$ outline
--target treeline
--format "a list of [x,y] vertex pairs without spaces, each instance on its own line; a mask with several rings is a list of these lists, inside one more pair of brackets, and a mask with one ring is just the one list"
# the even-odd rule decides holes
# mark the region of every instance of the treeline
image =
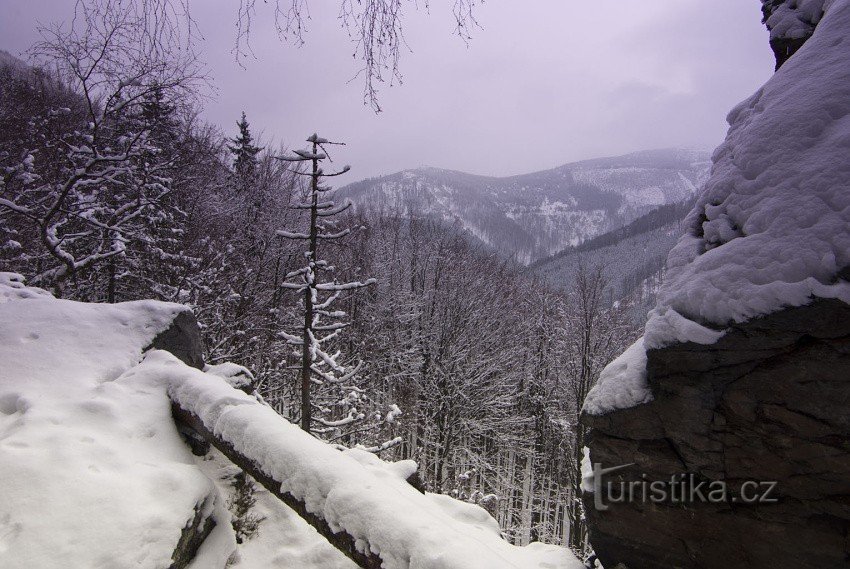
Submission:
[[550,257],[538,261],[532,264],[530,268],[537,268],[547,265],[560,258],[591,251],[614,245],[626,239],[681,221],[692,210],[696,197],[680,202],[662,205],[639,217],[625,226],[587,240],[574,247],[570,247]]
[[[201,324],[210,365],[233,360],[251,369],[260,395],[283,416],[299,421],[299,354],[290,341],[303,320],[303,299],[284,284],[304,263],[304,246],[278,232],[306,227],[305,210],[294,207],[308,194],[297,163],[280,160],[284,149],[262,148],[244,115],[230,138],[200,120],[191,100],[197,83],[191,63],[157,58],[157,49],[129,49],[133,21],[113,22],[124,33],[93,36],[55,35],[39,47],[50,73],[4,56],[0,69],[0,268],[13,271],[65,298],[101,303],[150,298],[191,304]],[[338,222],[352,231],[321,252],[341,281],[378,281],[372,286],[340,293],[338,300],[350,322],[322,349],[349,354],[364,365],[343,383],[316,381],[312,404],[323,419],[313,432],[333,444],[370,447],[390,459],[416,459],[427,488],[481,504],[497,518],[509,539],[519,544],[539,539],[584,550],[586,539],[577,492],[584,433],[577,421],[582,401],[600,369],[635,336],[624,307],[612,308],[603,297],[606,282],[601,268],[581,268],[565,293],[551,290],[523,269],[475,247],[461,231],[410,212],[404,215],[369,208]],[[104,38],[100,58],[90,48],[97,37]]]

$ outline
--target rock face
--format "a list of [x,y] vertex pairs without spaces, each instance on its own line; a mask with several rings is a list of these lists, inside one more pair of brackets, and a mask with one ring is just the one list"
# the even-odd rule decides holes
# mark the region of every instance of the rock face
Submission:
[[184,311],[177,315],[169,328],[155,337],[147,349],[161,349],[169,352],[189,366],[199,369],[204,369],[203,352],[203,345],[199,327],[196,319],[192,312]]
[[210,534],[216,525],[212,512],[215,505],[216,498],[215,494],[211,494],[201,503],[196,505],[193,516],[182,530],[180,539],[172,556],[172,563],[168,569],[185,569],[195,558],[197,553],[204,541]]
[[[651,403],[598,416],[585,415],[582,420],[592,428],[590,443],[591,462],[607,467],[635,463],[602,479],[615,481],[668,480],[679,472],[693,475],[693,481],[725,481],[731,496],[739,496],[745,481],[775,481],[774,503],[745,504],[728,500],[721,503],[616,503],[603,512],[594,508],[594,493],[584,494],[593,545],[606,568],[622,563],[630,569],[671,568],[837,568],[850,566],[850,307],[841,301],[819,299],[806,306],[786,309],[733,327],[713,345],[685,343],[647,352],[647,379],[655,399]],[[743,491],[748,496],[756,492],[752,484]]]
[[771,33],[770,40],[770,45],[776,59],[776,69],[780,68],[813,34],[814,30],[823,14],[824,0],[762,0],[763,21]]

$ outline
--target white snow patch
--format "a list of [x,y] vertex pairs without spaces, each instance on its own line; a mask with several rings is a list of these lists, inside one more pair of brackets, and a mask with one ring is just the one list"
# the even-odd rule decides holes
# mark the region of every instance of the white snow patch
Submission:
[[231,362],[223,362],[223,363],[205,366],[204,372],[223,379],[231,386],[238,389],[243,389],[252,385],[254,381],[254,377],[251,371],[245,367]]
[[212,490],[211,482],[196,468],[171,419],[170,404],[163,390],[145,382],[128,381],[126,372],[142,358],[142,350],[185,309],[181,306],[150,301],[103,305],[57,300],[43,291],[25,287],[18,276],[5,274],[0,279],[0,363],[0,567],[16,568],[117,567],[167,568],[185,524]]
[[615,410],[629,408],[651,401],[653,397],[646,380],[646,355],[643,338],[640,338],[622,354],[603,369],[596,384],[589,392],[584,402],[583,412],[593,415],[602,415]]
[[590,449],[585,445],[582,449],[582,458],[580,466],[582,479],[580,487],[583,492],[591,493],[595,491],[594,484],[594,470],[590,455]]

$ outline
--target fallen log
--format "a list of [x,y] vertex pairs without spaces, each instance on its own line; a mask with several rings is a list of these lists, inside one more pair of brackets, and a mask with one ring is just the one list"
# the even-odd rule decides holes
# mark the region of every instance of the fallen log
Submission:
[[335,533],[324,519],[307,511],[306,505],[291,494],[281,490],[281,483],[265,473],[249,458],[235,449],[231,444],[215,436],[203,423],[199,417],[184,409],[177,402],[172,402],[172,415],[178,425],[190,428],[229,459],[234,464],[247,473],[258,483],[283,502],[310,525],[314,528],[334,546],[359,566],[365,569],[380,569],[383,560],[371,553],[362,553],[356,549],[354,537],[342,532]]
[[421,493],[409,482],[417,467],[413,461],[387,462],[362,449],[339,450],[305,433],[252,396],[234,388],[221,378],[184,365],[171,355],[159,350],[149,353],[135,371],[139,378],[164,384],[178,428],[198,432],[200,442],[207,441],[302,517],[335,547],[364,569],[553,569],[579,569],[583,565],[565,548],[540,544],[518,547],[505,541],[495,520],[483,508],[441,495]]

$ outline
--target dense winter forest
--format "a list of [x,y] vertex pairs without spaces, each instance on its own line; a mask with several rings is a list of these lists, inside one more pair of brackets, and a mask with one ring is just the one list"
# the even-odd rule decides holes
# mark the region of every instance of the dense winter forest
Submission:
[[[832,569],[850,565],[850,421],[850,172],[846,159],[850,143],[850,0],[753,0],[751,26],[738,26],[739,1],[587,4],[579,27],[573,9],[551,1],[545,10],[495,7],[493,50],[456,68],[430,35],[418,85],[421,100],[382,124],[380,87],[400,86],[408,31],[423,32],[415,0],[341,0],[336,15],[307,0],[240,0],[229,17],[191,0],[80,0],[27,34],[13,35],[0,52],[0,565],[5,568],[298,569],[658,569]],[[245,79],[222,106],[202,45],[220,56],[222,21],[235,33],[230,53]],[[322,81],[341,74],[330,52],[353,47],[364,120]],[[322,40],[289,60],[274,52],[275,74],[247,72],[246,60],[268,54],[268,37],[303,45],[308,23]],[[442,5],[457,38],[468,46],[483,1],[452,0]],[[764,83],[726,115],[726,139],[702,117],[728,89],[741,96]],[[737,52],[750,50],[744,30],[759,36],[769,69]],[[286,125],[308,116],[323,126],[300,133]],[[421,165],[418,156],[442,156],[453,169]],[[10,21],[33,21],[37,13],[15,8]],[[336,44],[326,24],[333,16],[345,43]]]
[[[284,416],[331,443],[349,447],[361,445],[389,460],[414,458],[426,488],[481,505],[494,515],[510,540],[520,545],[537,540],[584,550],[586,540],[578,488],[583,431],[578,422],[582,401],[601,368],[636,337],[637,327],[627,301],[614,303],[602,264],[577,264],[574,275],[555,286],[521,264],[477,242],[462,227],[409,208],[405,211],[373,205],[351,209],[335,201],[327,175],[344,170],[331,160],[339,147],[312,136],[298,153],[265,145],[255,134],[262,128],[234,109],[234,129],[225,133],[199,119],[198,92],[203,83],[193,61],[174,61],[145,41],[135,21],[112,18],[78,35],[51,34],[33,50],[40,65],[31,66],[3,53],[0,65],[0,164],[2,172],[0,207],[0,270],[15,272],[64,299],[109,303],[150,298],[192,306],[202,327],[207,363],[237,361],[250,369],[262,398]],[[326,320],[311,320],[309,355],[300,348],[308,311]],[[308,359],[309,400],[304,402],[303,370]]]

